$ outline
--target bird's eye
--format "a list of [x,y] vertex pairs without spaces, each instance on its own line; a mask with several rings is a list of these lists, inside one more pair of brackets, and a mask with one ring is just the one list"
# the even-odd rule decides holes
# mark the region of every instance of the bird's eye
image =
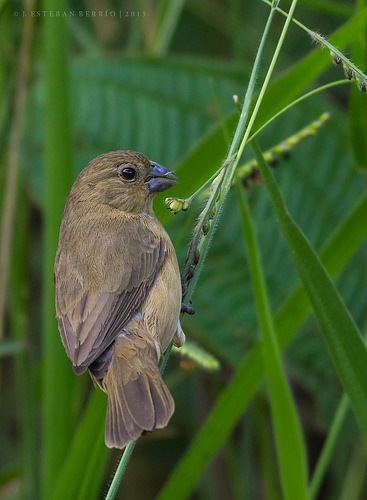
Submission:
[[126,167],[121,170],[120,174],[125,180],[129,181],[133,181],[136,177],[136,171],[134,168],[130,167]]

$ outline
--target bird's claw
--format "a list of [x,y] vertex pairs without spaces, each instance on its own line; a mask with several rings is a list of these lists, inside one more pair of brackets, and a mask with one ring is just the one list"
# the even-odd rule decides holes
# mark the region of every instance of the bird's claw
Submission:
[[195,313],[194,307],[193,309],[191,302],[190,304],[184,304],[184,302],[181,306],[181,313],[185,313],[190,315],[194,315]]

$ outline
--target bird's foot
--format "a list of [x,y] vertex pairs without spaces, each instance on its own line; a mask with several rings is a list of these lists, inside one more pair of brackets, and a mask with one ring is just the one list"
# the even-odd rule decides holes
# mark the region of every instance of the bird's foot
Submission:
[[191,303],[191,302],[188,304],[184,304],[184,302],[181,306],[181,313],[185,313],[190,315],[194,315],[195,313],[195,311]]

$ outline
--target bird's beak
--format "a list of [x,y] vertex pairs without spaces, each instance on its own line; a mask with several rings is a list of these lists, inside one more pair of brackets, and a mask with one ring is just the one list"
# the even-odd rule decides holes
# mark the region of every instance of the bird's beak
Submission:
[[150,161],[151,169],[147,174],[146,181],[149,187],[150,192],[155,193],[163,191],[176,184],[178,179],[174,172],[168,170],[168,169],[153,161]]

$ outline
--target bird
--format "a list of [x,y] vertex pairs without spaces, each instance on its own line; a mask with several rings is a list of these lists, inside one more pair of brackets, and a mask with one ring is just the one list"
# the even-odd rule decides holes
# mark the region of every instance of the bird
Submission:
[[156,194],[176,184],[178,179],[174,172],[147,158],[143,153],[127,150],[119,150],[103,154],[90,161],[74,182],[66,203],[61,224],[55,263],[55,306],[61,341],[77,375],[88,371],[95,385],[107,394],[107,408],[105,432],[106,447],[122,449],[146,431],[163,428],[167,425],[174,411],[174,400],[161,376],[158,363],[171,342],[180,347],[186,340],[180,322],[182,292],[179,267],[174,247],[167,233],[154,214],[153,201]]

